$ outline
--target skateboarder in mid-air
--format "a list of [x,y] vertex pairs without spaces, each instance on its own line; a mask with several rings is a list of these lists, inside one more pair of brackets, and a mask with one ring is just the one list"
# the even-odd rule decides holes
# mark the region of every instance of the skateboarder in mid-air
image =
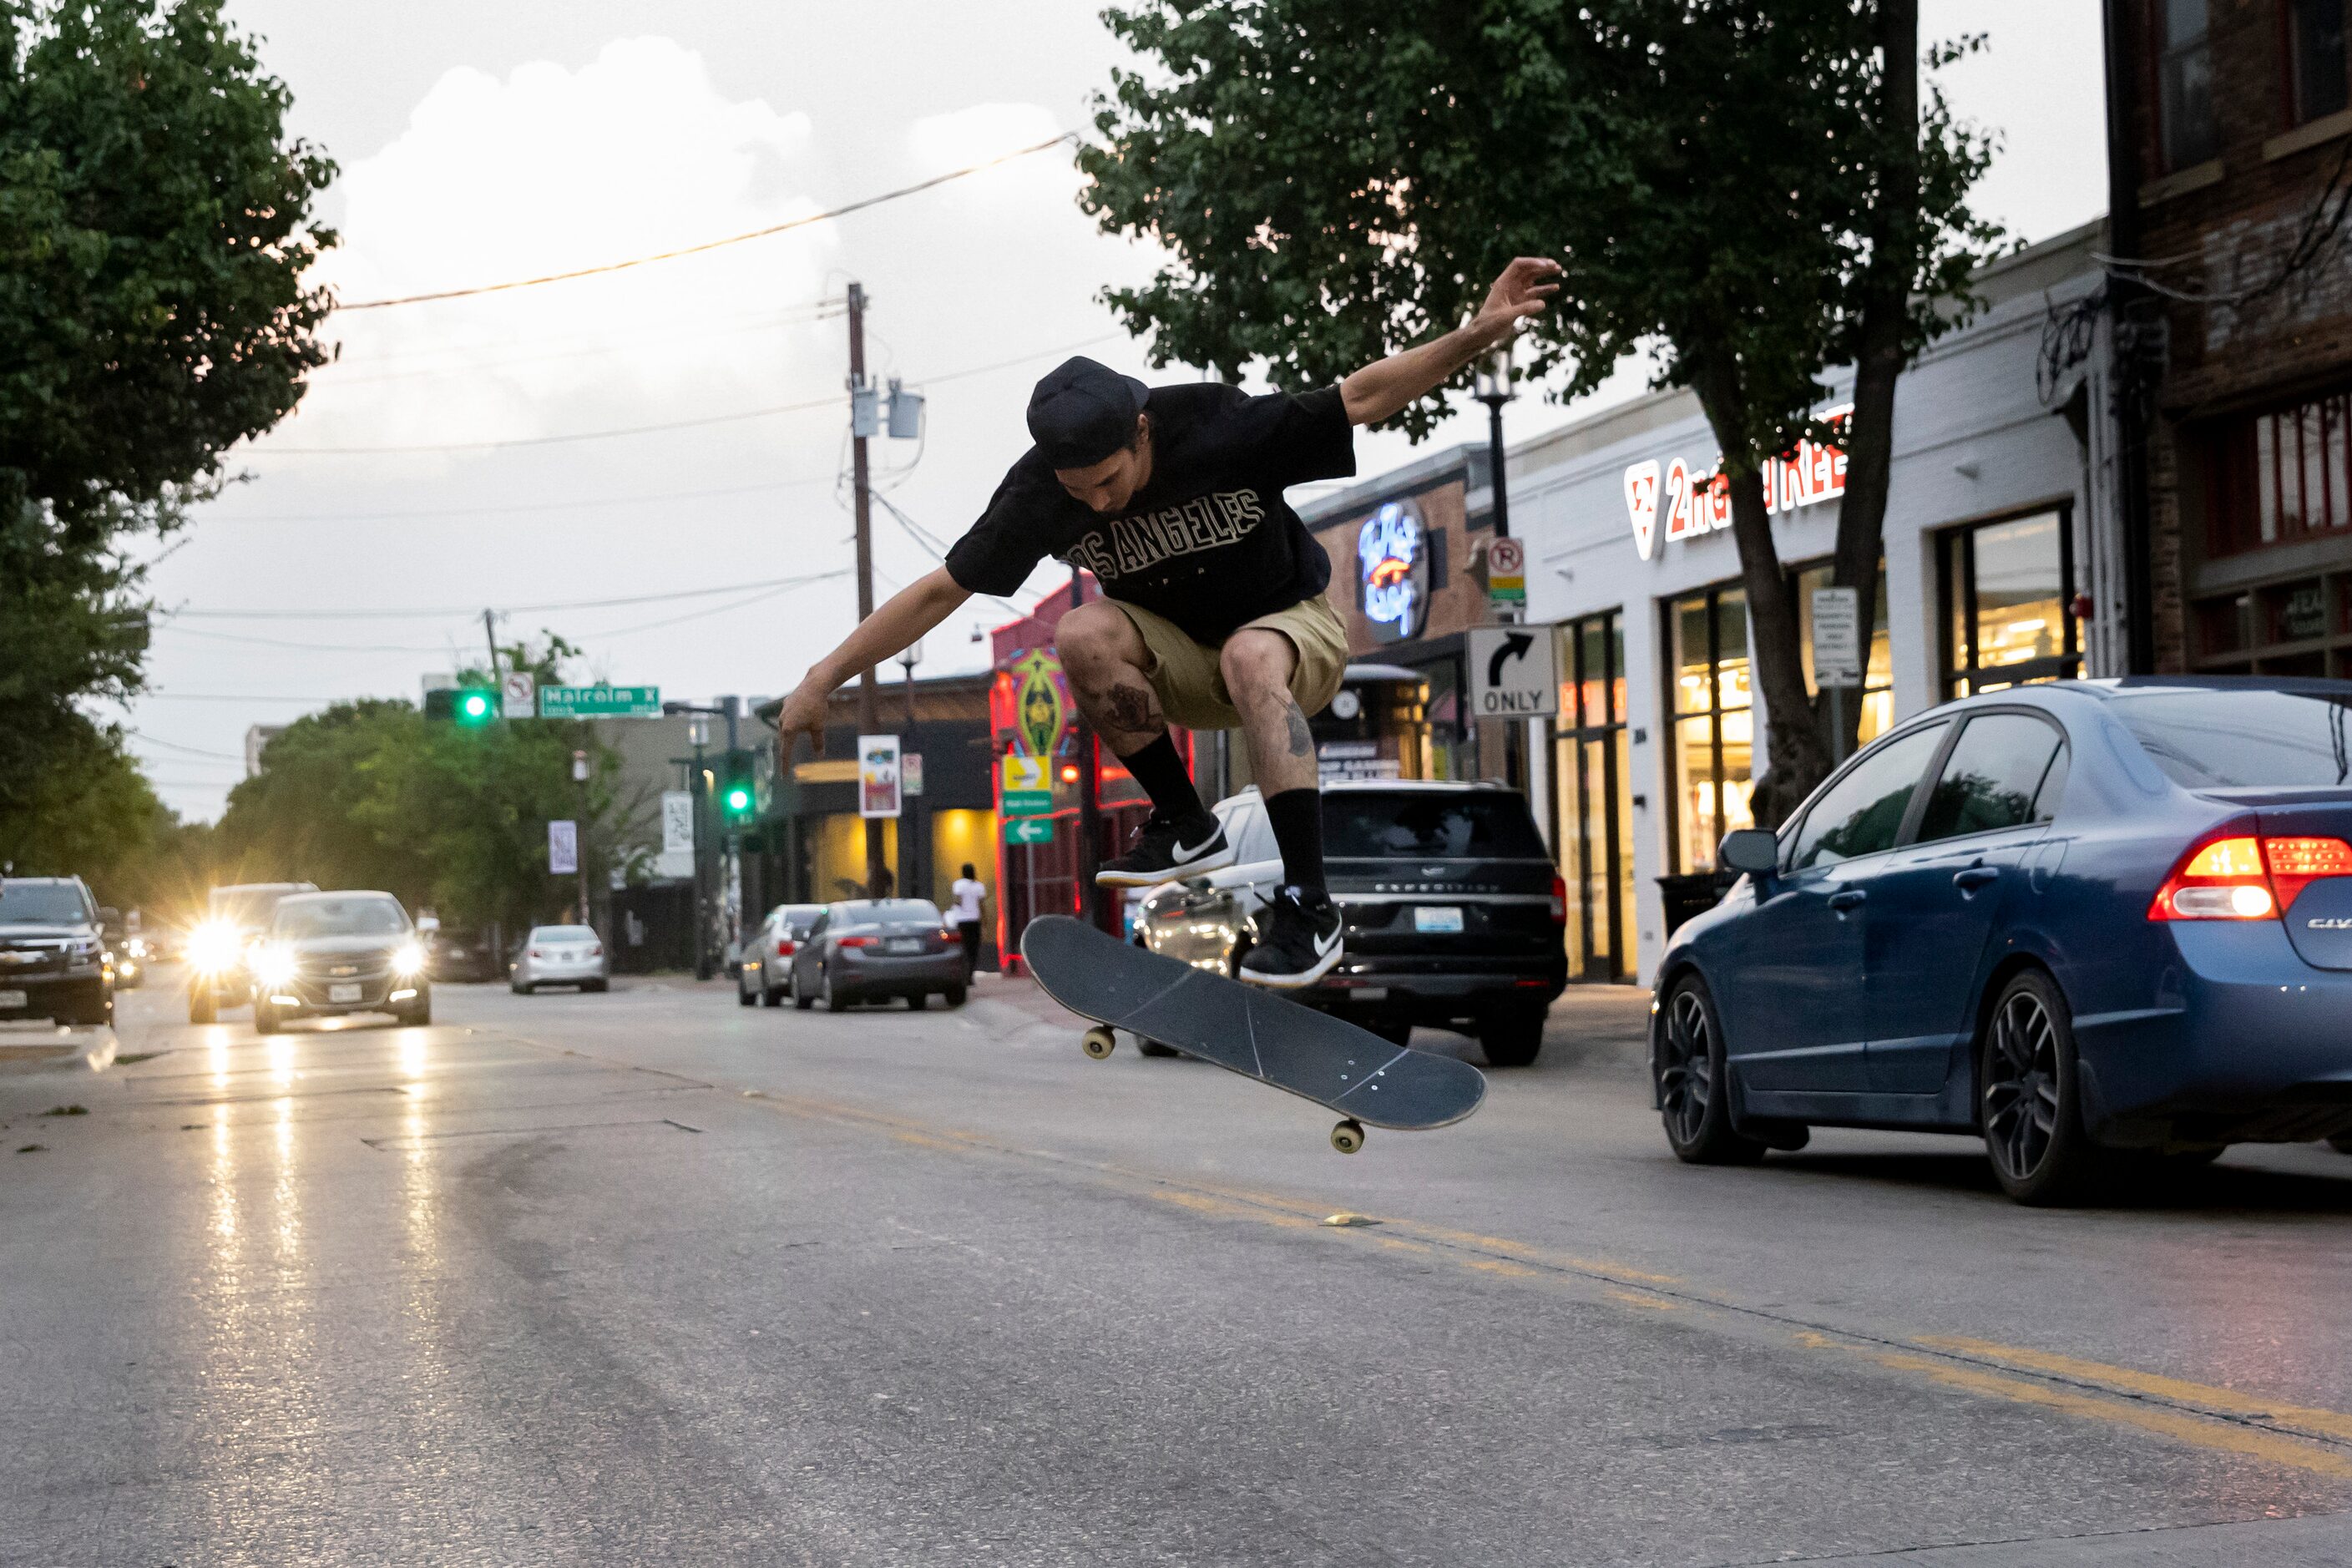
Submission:
[[1070,610],[1056,627],[1056,649],[1082,714],[1148,795],[1154,807],[1127,852],[1101,868],[1097,881],[1114,887],[1147,886],[1223,868],[1236,858],[1218,820],[1207,810],[1168,733],[1169,725],[1243,731],[1286,871],[1241,968],[1242,978],[1278,988],[1307,986],[1339,960],[1340,918],[1324,887],[1317,756],[1307,719],[1336,695],[1348,657],[1343,625],[1326,599],[1329,558],[1283,498],[1291,484],[1353,475],[1352,426],[1387,420],[1509,336],[1557,290],[1557,262],[1521,257],[1504,270],[1473,320],[1445,335],[1357,370],[1334,388],[1252,397],[1234,386],[1202,383],[1150,388],[1085,357],[1069,359],[1037,383],[1026,413],[1034,445],[1009,470],[982,517],[949,552],[944,565],[892,596],[809,671],[776,716],[783,763],[803,732],[820,751],[829,694],[855,674],[899,652],[945,620],[972,594],[1012,595],[1047,554],[1093,573],[1105,598]]

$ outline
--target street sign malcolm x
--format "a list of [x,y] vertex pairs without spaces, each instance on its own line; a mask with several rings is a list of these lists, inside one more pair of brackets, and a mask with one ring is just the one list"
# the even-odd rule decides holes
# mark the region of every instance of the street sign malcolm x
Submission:
[[1472,713],[1476,719],[1514,720],[1554,716],[1559,710],[1554,635],[1549,627],[1487,626],[1470,628],[1466,635]]
[[591,686],[541,686],[537,690],[539,718],[654,718],[661,715],[658,686],[617,687],[601,684]]

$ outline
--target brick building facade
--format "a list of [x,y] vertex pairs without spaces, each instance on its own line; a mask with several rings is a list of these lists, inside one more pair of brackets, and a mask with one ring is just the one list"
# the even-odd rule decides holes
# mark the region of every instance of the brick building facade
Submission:
[[2107,0],[2116,195],[2134,209],[2116,237],[2127,262],[2111,282],[2125,323],[2118,340],[2151,382],[2146,436],[2148,634],[2156,670],[2352,676],[2352,264],[2337,230],[2352,184],[2352,72],[2342,0]]

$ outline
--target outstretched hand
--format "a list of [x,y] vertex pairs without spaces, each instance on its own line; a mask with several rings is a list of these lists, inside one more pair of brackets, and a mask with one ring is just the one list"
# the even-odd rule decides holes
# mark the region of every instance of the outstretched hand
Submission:
[[810,739],[813,756],[822,757],[824,751],[824,727],[827,715],[828,693],[812,693],[804,684],[785,700],[776,715],[777,776],[781,779],[791,778],[795,741],[804,734]]
[[1548,257],[1522,257],[1515,258],[1496,280],[1471,325],[1489,349],[1509,339],[1518,329],[1521,322],[1544,312],[1549,299],[1559,291],[1562,265]]

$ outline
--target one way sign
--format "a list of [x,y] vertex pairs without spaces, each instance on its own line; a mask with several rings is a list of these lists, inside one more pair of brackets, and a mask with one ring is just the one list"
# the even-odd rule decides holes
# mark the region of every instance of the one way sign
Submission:
[[1472,711],[1477,719],[1515,720],[1553,716],[1559,710],[1554,636],[1550,627],[1506,626],[1471,628],[1466,635]]

